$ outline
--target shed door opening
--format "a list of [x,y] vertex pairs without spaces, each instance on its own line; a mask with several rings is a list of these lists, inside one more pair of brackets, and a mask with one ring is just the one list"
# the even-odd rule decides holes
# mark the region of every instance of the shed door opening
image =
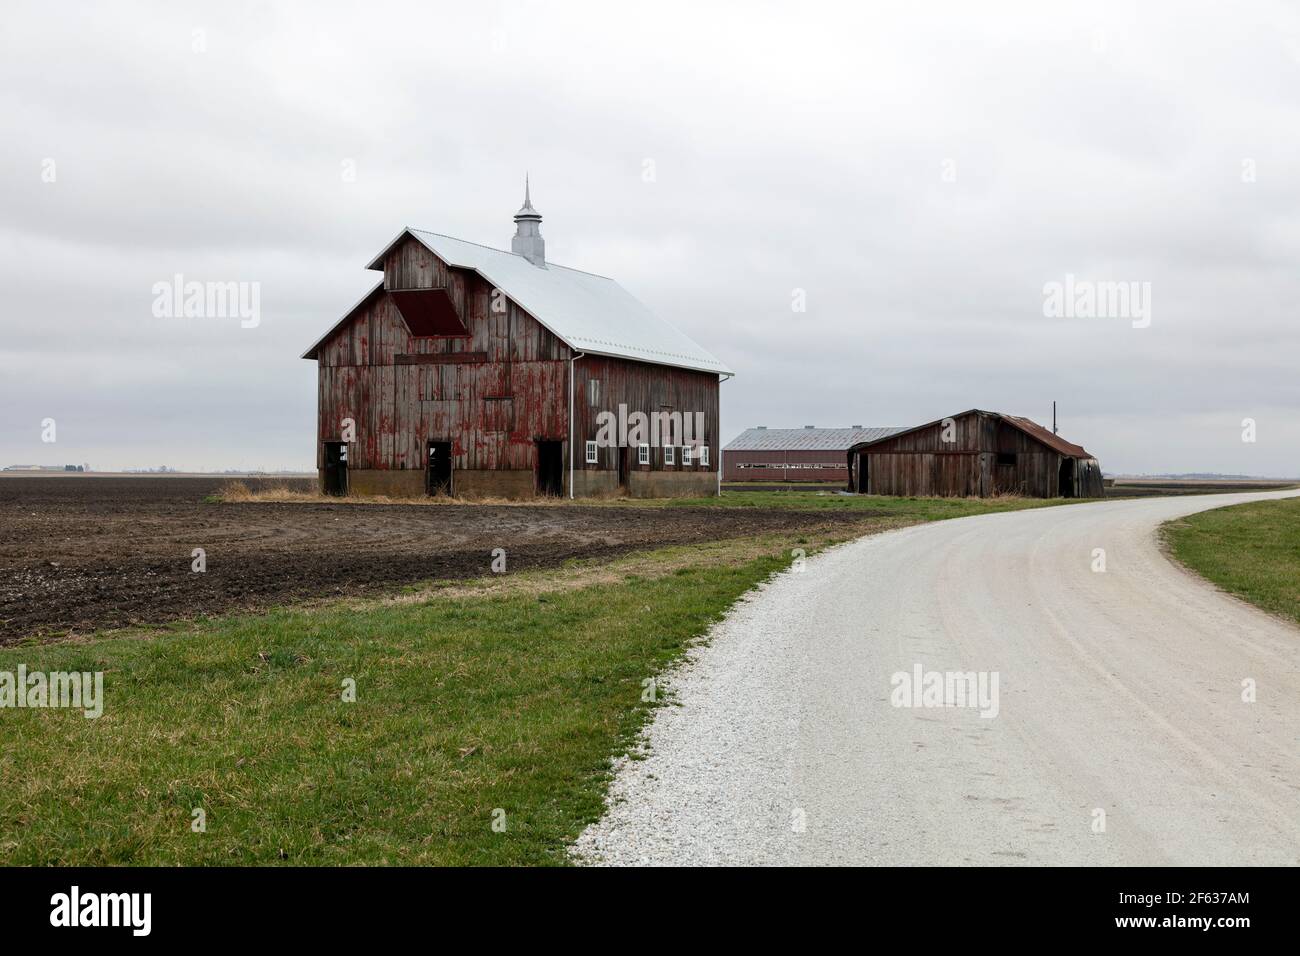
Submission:
[[432,496],[453,495],[452,448],[450,441],[428,441],[426,472],[426,493]]
[[856,479],[857,481],[856,490],[858,494],[866,494],[868,490],[868,477],[867,473],[868,463],[868,454],[859,452],[856,471]]
[[1060,465],[1058,483],[1059,495],[1064,498],[1076,498],[1074,460],[1067,457],[1062,457]]
[[537,488],[539,495],[550,496],[561,496],[563,492],[563,468],[562,443],[558,441],[537,441],[538,453]]

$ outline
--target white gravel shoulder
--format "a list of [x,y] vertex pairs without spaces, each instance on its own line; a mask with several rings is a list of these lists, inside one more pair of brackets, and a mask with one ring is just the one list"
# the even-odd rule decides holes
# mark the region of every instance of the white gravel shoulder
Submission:
[[[746,861],[754,857],[781,858],[791,827],[791,799],[788,785],[788,760],[798,738],[798,703],[789,691],[789,667],[800,658],[799,639],[808,595],[803,584],[818,577],[818,567],[852,544],[840,544],[806,559],[803,571],[784,570],[746,594],[659,682],[670,701],[657,710],[636,754],[617,760],[604,818],[586,829],[572,848],[576,860],[591,865],[714,865]],[[683,839],[682,823],[688,817],[696,839]],[[725,804],[714,797],[725,792]]]

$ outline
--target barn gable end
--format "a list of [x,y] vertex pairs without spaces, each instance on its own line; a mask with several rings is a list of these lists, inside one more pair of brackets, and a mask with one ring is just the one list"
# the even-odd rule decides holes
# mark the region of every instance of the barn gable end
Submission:
[[[655,319],[611,280],[545,263],[538,227],[541,218],[528,202],[515,221],[526,220],[529,258],[407,228],[371,264],[385,278],[303,356],[318,361],[318,465],[323,489],[338,491],[337,476],[343,472],[350,492],[413,495],[441,489],[460,494],[523,497],[538,493],[659,495],[717,493],[718,374],[726,368],[675,330]],[[679,454],[658,454],[646,465],[632,452],[609,449],[587,462],[587,441],[597,438],[601,411],[617,415],[622,412],[698,411],[707,424],[708,464],[682,468]],[[556,323],[570,334],[623,354],[591,353],[556,334]],[[448,455],[451,477],[444,485],[433,462]],[[569,409],[580,391],[582,399],[571,440]],[[509,278],[510,294],[493,283],[483,269]],[[534,297],[551,320],[550,326],[529,310]],[[457,261],[439,253],[451,249]]]

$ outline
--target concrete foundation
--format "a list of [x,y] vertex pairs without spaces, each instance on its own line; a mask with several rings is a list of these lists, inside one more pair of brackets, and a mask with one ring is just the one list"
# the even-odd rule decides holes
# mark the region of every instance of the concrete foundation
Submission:
[[[575,470],[573,484],[575,496],[579,498],[608,498],[619,497],[624,493],[622,488],[618,485],[616,472],[605,470]],[[564,475],[567,481],[568,475]]]
[[717,471],[676,472],[672,471],[633,471],[628,476],[628,495],[634,498],[683,497],[696,497],[715,496],[717,492]]
[[[399,497],[417,497],[425,494],[424,472],[415,470],[349,470],[348,475],[349,494]],[[323,471],[320,481],[323,490]]]
[[[674,472],[670,471],[633,471],[628,476],[627,490],[618,485],[616,472],[608,470],[581,470],[574,473],[574,496],[581,498],[605,498],[626,496],[634,498],[677,497],[701,497],[717,495],[717,473],[713,471]],[[536,496],[536,478],[531,470],[459,470],[452,476],[457,497],[482,498],[528,499]],[[422,470],[373,470],[349,470],[348,478],[350,494],[367,496],[418,497],[425,494],[425,476]],[[318,475],[318,487],[325,488],[322,470]],[[566,471],[564,478],[567,484],[569,475]]]
[[530,498],[536,496],[536,482],[534,473],[530,470],[459,470],[453,473],[453,481],[454,491],[457,497],[467,497],[517,499]]

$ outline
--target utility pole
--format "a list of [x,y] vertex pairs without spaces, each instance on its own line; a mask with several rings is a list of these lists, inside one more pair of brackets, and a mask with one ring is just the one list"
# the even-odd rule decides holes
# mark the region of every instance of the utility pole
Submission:
[[1053,416],[1052,421],[1053,423],[1052,428],[1053,434],[1057,434],[1057,423],[1056,402],[1054,399],[1053,403]]

